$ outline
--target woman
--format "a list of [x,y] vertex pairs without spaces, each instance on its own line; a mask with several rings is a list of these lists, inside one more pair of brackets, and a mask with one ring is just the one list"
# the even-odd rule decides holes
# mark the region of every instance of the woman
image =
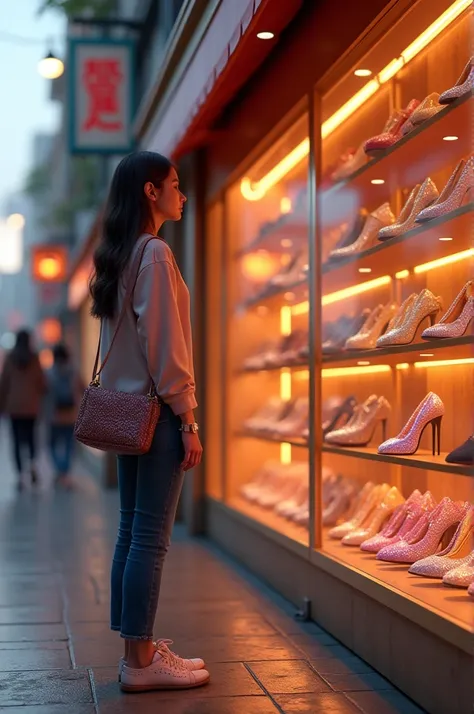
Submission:
[[69,486],[68,478],[74,442],[74,426],[77,414],[77,408],[83,388],[78,375],[71,362],[70,355],[66,345],[59,343],[53,348],[53,365],[48,374],[49,410],[49,442],[52,462],[56,471],[55,486]]
[[165,556],[168,548],[185,471],[200,463],[202,451],[193,412],[196,407],[190,316],[189,293],[169,247],[157,234],[164,222],[180,220],[186,199],[180,190],[177,172],[168,159],[153,152],[136,152],[124,158],[115,170],[105,211],[102,240],[94,256],[95,273],[91,283],[92,315],[102,321],[102,357],[108,351],[124,298],[131,264],[145,236],[157,236],[146,245],[131,300],[102,374],[101,384],[107,389],[146,394],[152,379],[162,402],[160,417],[150,451],[142,456],[118,455],[118,478],[120,498],[120,522],[111,575],[111,629],[120,632],[125,641],[124,656],[119,665],[119,678],[124,691],[140,691],[165,688],[188,688],[205,684],[210,678],[201,659],[182,659],[170,651],[164,639],[153,643],[153,629]]
[[[18,477],[17,484],[18,491],[23,488],[25,477],[29,476],[33,485],[37,485],[38,477],[35,462],[37,452],[35,426],[41,408],[42,398],[46,389],[46,381],[36,352],[32,349],[30,333],[26,330],[21,330],[17,333],[15,346],[6,357],[0,379],[0,414],[4,413],[10,416],[14,457]],[[24,460],[24,450],[28,451],[29,457],[29,466],[27,470]]]

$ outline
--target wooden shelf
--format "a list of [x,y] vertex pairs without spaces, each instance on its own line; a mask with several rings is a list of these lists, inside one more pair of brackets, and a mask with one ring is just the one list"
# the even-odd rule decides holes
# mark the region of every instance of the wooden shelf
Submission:
[[[347,287],[348,283],[355,284],[374,279],[388,273],[392,275],[400,271],[466,250],[472,247],[472,232],[474,216],[474,201],[435,220],[422,224],[401,236],[380,243],[368,250],[340,261],[329,262],[322,266],[324,294]],[[359,264],[372,270],[369,274],[358,273]],[[451,237],[453,241],[439,241],[440,237]]]
[[323,366],[352,366],[360,360],[366,360],[374,364],[382,362],[393,365],[401,361],[405,362],[422,361],[429,361],[429,359],[420,357],[420,353],[440,352],[436,356],[441,359],[473,357],[474,336],[470,334],[458,338],[429,340],[404,345],[366,350],[344,350],[328,355],[323,355]]
[[[256,296],[238,305],[237,309],[249,310],[259,305],[266,304],[270,302],[277,304],[281,303],[288,304],[298,303],[307,298],[308,290],[308,278],[305,277],[304,279],[279,289],[268,289],[264,290]],[[290,293],[292,294],[291,299],[284,298]]]
[[299,218],[292,214],[286,214],[281,216],[277,224],[262,235],[258,236],[236,254],[237,258],[254,251],[263,249],[269,251],[282,252],[282,248],[281,241],[290,239],[293,245],[287,247],[293,249],[308,246],[309,230],[308,222],[306,217]]
[[376,556],[362,552],[359,548],[343,546],[340,541],[329,538],[327,529],[323,529],[323,542],[321,552],[345,565],[355,569],[410,598],[417,601],[424,607],[436,612],[441,616],[448,617],[454,622],[473,632],[474,612],[474,601],[467,593],[467,589],[450,588],[443,585],[442,580],[422,577],[408,574],[409,564],[390,563],[376,560]]
[[308,362],[302,362],[296,363],[284,364],[276,366],[272,366],[260,368],[254,368],[250,369],[244,368],[240,370],[240,374],[257,374],[263,372],[274,372],[278,371],[282,369],[290,369],[293,371],[306,370],[310,368]]
[[431,452],[422,449],[410,456],[402,456],[378,454],[376,447],[347,447],[324,444],[321,450],[325,453],[330,453],[355,458],[377,461],[384,463],[399,465],[412,468],[435,471],[457,475],[470,476],[474,476],[474,466],[464,466],[446,463],[445,460],[448,452],[442,453],[438,456],[432,456]]
[[252,432],[245,431],[241,431],[236,434],[237,437],[242,438],[253,439],[278,444],[287,443],[295,447],[303,448],[307,449],[309,447],[308,442],[301,438],[289,438],[285,439],[281,438],[276,438],[269,435],[260,434]]
[[237,496],[228,500],[226,505],[237,510],[253,520],[260,522],[276,532],[282,533],[293,540],[308,546],[309,538],[308,528],[302,525],[299,525],[279,515],[270,509],[266,509],[256,504],[249,502],[241,496]]
[[[369,205],[371,209],[391,195],[399,188],[412,187],[447,165],[454,166],[462,158],[472,151],[472,139],[470,130],[473,105],[471,93],[448,106],[432,118],[419,126],[377,157],[371,160],[351,176],[321,193],[323,204],[323,229],[342,222],[346,210],[350,211],[354,205],[354,194],[356,194],[356,205]],[[443,141],[443,136],[454,135],[459,137],[458,141],[450,142]],[[379,186],[371,185],[371,179],[384,179],[385,183]]]

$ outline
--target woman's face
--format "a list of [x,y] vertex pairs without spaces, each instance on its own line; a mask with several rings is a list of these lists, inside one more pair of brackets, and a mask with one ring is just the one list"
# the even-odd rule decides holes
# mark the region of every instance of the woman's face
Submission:
[[168,176],[163,182],[160,189],[157,190],[156,208],[156,212],[159,213],[163,220],[171,220],[176,221],[181,220],[183,208],[186,198],[179,188],[179,179],[175,168],[172,167]]

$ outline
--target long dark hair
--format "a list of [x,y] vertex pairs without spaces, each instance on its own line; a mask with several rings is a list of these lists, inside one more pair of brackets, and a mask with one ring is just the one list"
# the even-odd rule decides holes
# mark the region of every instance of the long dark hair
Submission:
[[15,345],[11,351],[10,358],[17,367],[21,369],[26,369],[29,365],[36,355],[31,346],[31,336],[28,330],[23,329],[17,332]]
[[136,240],[143,231],[150,217],[150,207],[144,191],[144,185],[150,181],[157,189],[168,176],[172,167],[170,160],[157,153],[147,151],[133,152],[121,160],[114,173],[105,209],[101,242],[94,253],[94,262],[95,270],[90,283],[90,292],[93,299],[91,313],[95,318],[113,318],[116,312],[119,280],[128,262]]

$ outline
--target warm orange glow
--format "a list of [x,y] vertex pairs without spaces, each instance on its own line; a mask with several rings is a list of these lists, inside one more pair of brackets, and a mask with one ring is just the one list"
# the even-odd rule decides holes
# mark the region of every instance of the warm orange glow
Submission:
[[410,366],[409,363],[399,363],[396,365],[396,369],[399,370],[405,370],[409,369]]
[[58,343],[61,339],[62,333],[62,329],[61,324],[58,319],[52,318],[46,318],[39,326],[39,332],[42,339],[44,343],[50,344]]
[[409,277],[410,272],[406,269],[401,271],[400,271],[395,274],[395,278],[398,279],[404,279],[408,277]]
[[45,348],[39,352],[39,357],[42,368],[46,370],[51,368],[53,364],[53,355],[51,349]]
[[364,366],[346,367],[322,369],[321,374],[323,378],[342,377],[347,376],[376,374],[377,373],[386,373],[391,371],[391,367],[388,365],[373,365],[369,366]]
[[65,246],[58,246],[52,247],[41,245],[32,247],[33,258],[32,263],[33,279],[46,282],[60,282],[65,280],[67,273],[67,252]]
[[414,364],[415,368],[426,368],[439,367],[454,366],[463,365],[474,364],[474,358],[464,358],[460,359],[436,360],[424,362],[415,362]]
[[291,399],[292,391],[292,382],[291,371],[288,369],[281,369],[280,372],[280,398],[285,401],[289,401]]
[[286,465],[291,464],[292,460],[292,453],[291,444],[283,441],[280,445],[280,460],[281,464]]
[[474,248],[472,248],[467,250],[438,259],[421,265],[415,266],[414,271],[415,274],[419,274],[463,260],[474,257]]
[[[457,0],[424,31],[396,58],[383,68],[377,76],[368,82],[330,117],[322,124],[321,133],[323,140],[328,136],[344,122],[388,81],[399,72],[401,68],[415,57],[431,42],[471,5],[471,0]],[[309,154],[309,140],[305,139],[302,143],[297,146],[268,173],[256,183],[252,183],[248,177],[243,178],[241,182],[241,192],[244,198],[251,201],[260,200],[271,187],[277,183],[292,169]]]
[[265,250],[260,250],[255,252],[247,254],[243,257],[241,262],[242,266],[242,272],[245,277],[253,281],[260,282],[264,282],[270,279],[277,271],[280,266],[279,258]]
[[305,314],[309,312],[309,304],[308,300],[298,304],[291,307],[292,315],[295,316],[300,316]]
[[387,275],[367,282],[354,285],[326,295],[321,297],[321,304],[325,306],[365,292],[373,290],[390,284],[392,279]]
[[288,197],[283,197],[280,202],[280,210],[282,214],[286,214],[291,212],[292,208],[292,202],[290,198]]
[[287,336],[291,334],[292,328],[292,311],[290,306],[283,306],[280,311],[280,334],[283,336]]

